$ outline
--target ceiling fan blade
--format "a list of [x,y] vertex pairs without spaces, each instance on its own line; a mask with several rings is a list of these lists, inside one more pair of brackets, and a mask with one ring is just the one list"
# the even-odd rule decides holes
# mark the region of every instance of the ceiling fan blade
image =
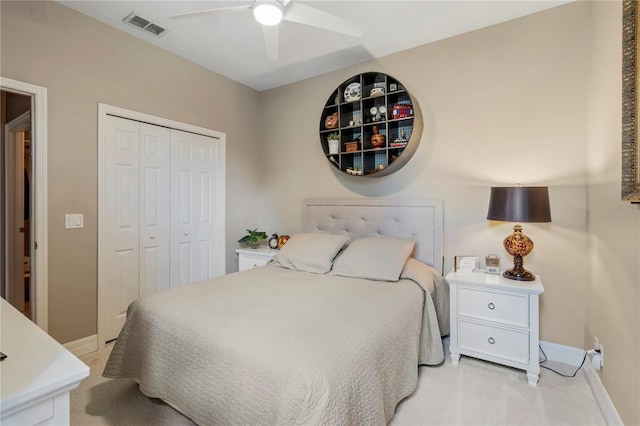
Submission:
[[251,9],[251,4],[246,5],[236,6],[231,6],[216,8],[200,10],[177,15],[169,16],[168,19],[177,19],[190,18],[205,14],[225,13],[232,12],[239,12],[239,11]]
[[364,28],[360,25],[316,8],[297,2],[291,2],[286,11],[283,18],[285,20],[337,32],[359,37],[364,33]]
[[263,33],[266,51],[268,60],[277,60],[279,57],[279,26],[275,25],[273,26],[262,25],[263,29]]

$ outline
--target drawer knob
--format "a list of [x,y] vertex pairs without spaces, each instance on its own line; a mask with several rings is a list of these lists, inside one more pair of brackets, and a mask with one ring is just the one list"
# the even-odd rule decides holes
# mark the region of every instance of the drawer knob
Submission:
[[489,343],[493,345],[495,343],[495,339],[492,337],[491,336],[488,340]]
[[255,264],[254,263],[253,268],[257,268],[259,266]]
[[488,306],[488,307],[490,310],[494,310],[495,309],[495,305],[493,303],[489,303]]

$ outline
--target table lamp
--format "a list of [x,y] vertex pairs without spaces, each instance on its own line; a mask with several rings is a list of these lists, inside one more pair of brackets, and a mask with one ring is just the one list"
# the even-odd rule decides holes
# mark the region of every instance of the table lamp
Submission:
[[513,233],[504,240],[503,244],[508,253],[514,257],[514,267],[503,272],[505,278],[521,281],[535,281],[535,275],[523,268],[523,257],[529,254],[534,246],[533,241],[522,233],[520,222],[531,222],[536,223],[551,222],[551,218],[548,191],[548,187],[527,187],[518,186],[514,187],[492,187],[487,218],[489,220],[516,222]]

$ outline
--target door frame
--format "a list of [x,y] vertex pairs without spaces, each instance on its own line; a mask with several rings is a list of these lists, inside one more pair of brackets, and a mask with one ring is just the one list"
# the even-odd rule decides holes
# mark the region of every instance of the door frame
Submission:
[[[24,132],[31,129],[31,113],[30,109],[9,122],[5,123],[4,136],[5,143],[4,150],[5,165],[4,169],[5,185],[5,227],[4,231],[5,237],[5,297],[11,305],[24,312],[25,299],[24,259],[25,248],[24,243],[24,213],[24,192],[25,188],[24,175]],[[28,247],[31,256],[31,236]],[[23,133],[21,137],[17,137],[19,133]],[[23,232],[18,232],[21,227]]]
[[31,287],[33,291],[32,300],[35,306],[32,312],[32,321],[47,333],[48,329],[48,205],[47,166],[47,88],[0,76],[0,89],[9,92],[31,97],[32,129],[31,141],[32,157],[32,174],[31,197],[33,201],[32,207],[31,238],[33,242],[31,249]]
[[105,329],[106,313],[102,301],[105,300],[107,285],[104,273],[106,266],[104,253],[106,253],[105,240],[105,227],[102,223],[106,210],[106,160],[107,134],[107,116],[109,115],[202,135],[218,139],[220,143],[220,152],[216,182],[218,193],[220,197],[220,214],[216,219],[215,227],[220,237],[221,253],[218,266],[219,270],[224,271],[226,266],[225,257],[225,195],[226,133],[147,114],[99,102],[98,107],[98,291],[97,322],[97,344],[99,349],[105,346],[104,336],[106,335]]

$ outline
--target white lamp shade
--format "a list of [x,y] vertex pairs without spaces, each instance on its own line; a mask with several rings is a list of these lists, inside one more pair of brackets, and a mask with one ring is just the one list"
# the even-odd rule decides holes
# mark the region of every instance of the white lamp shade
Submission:
[[255,17],[258,22],[264,25],[271,26],[279,24],[281,22],[283,15],[283,6],[278,0],[256,0],[253,6],[253,12]]

